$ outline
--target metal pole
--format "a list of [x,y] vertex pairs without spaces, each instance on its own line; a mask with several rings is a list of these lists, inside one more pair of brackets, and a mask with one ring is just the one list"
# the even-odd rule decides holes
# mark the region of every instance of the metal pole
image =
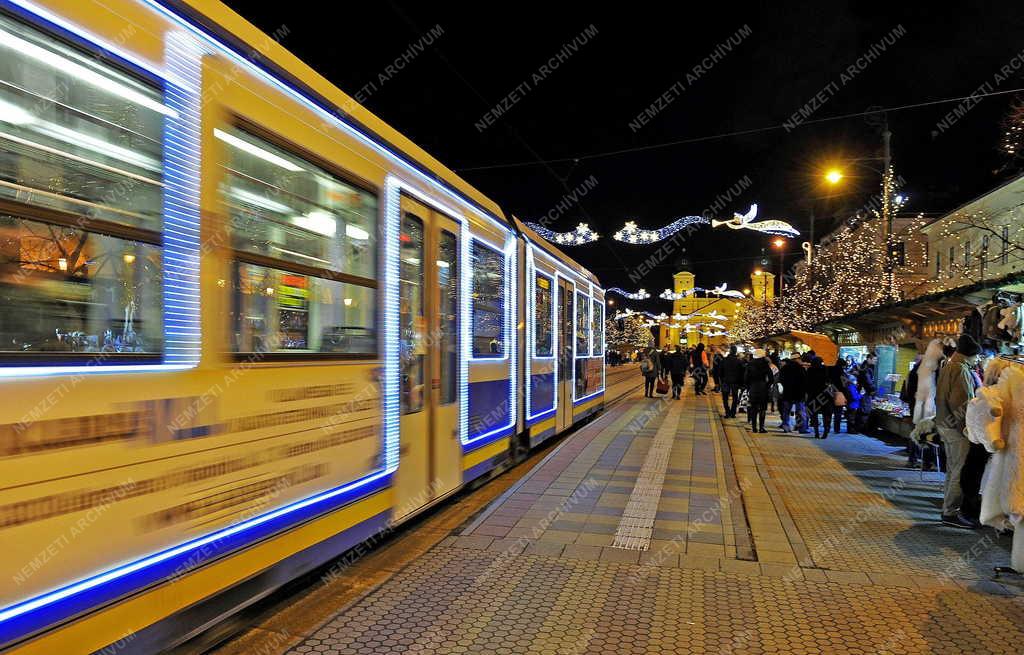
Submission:
[[780,260],[779,283],[779,298],[782,299],[784,292],[784,263],[785,251],[784,246],[780,248]]
[[894,283],[894,264],[892,254],[892,244],[894,220],[891,204],[892,200],[891,189],[885,186],[891,163],[891,132],[888,126],[887,116],[884,116],[882,136],[883,144],[883,176],[882,180],[884,197],[882,206],[885,225],[885,261],[886,283],[888,285],[887,294],[892,294]]
[[817,254],[815,243],[815,216],[814,201],[812,198],[811,202],[809,234],[809,241],[812,254],[809,267],[809,279],[813,282],[815,265],[817,258]]

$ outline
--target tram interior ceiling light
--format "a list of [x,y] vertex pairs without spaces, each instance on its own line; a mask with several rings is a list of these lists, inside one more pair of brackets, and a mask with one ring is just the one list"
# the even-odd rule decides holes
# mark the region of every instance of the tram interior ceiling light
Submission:
[[735,230],[748,229],[771,235],[790,237],[796,237],[801,234],[790,224],[784,221],[773,219],[754,222],[757,215],[758,205],[753,203],[746,214],[735,213],[733,218],[725,221],[711,220],[712,227],[725,226]]
[[96,88],[120,97],[130,102],[171,117],[177,117],[177,112],[152,98],[123,84],[57,53],[41,47],[6,31],[0,29],[0,46],[21,55],[26,56],[63,74],[71,76]]
[[580,223],[573,231],[560,233],[551,230],[539,224],[530,222],[526,222],[525,224],[547,241],[560,245],[583,245],[597,241],[601,237],[585,223]]
[[291,172],[299,172],[304,170],[303,168],[286,159],[264,149],[257,145],[222,130],[216,127],[213,131],[216,138],[236,148],[267,162]]
[[628,299],[635,300],[642,300],[649,299],[651,296],[645,289],[641,288],[636,292],[629,292],[617,287],[612,287],[607,289],[607,292],[615,293]]

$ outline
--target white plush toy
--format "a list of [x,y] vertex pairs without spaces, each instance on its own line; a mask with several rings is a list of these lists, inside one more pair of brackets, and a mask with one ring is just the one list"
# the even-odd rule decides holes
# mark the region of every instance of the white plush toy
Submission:
[[1024,519],[1024,419],[1024,367],[1012,365],[1002,370],[997,385],[983,387],[968,405],[966,414],[967,436],[972,441],[984,445],[992,454],[985,471],[980,519],[984,524],[999,528],[1014,526],[1014,541],[1011,554],[1011,567],[1024,573],[1024,528],[1021,524]]
[[943,343],[938,339],[933,339],[928,345],[917,371],[918,380],[915,396],[915,405],[912,420],[915,425],[925,420],[934,418],[936,414],[936,375],[943,353]]

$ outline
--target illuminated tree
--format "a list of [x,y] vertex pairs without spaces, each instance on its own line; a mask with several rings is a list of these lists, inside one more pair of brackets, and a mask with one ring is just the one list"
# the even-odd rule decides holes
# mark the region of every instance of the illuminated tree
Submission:
[[[633,315],[622,318],[618,321],[611,319],[606,320],[606,341],[610,348],[625,351],[650,347],[654,345],[655,341],[650,328],[645,326],[645,318],[641,315]],[[621,322],[622,329],[618,329]]]

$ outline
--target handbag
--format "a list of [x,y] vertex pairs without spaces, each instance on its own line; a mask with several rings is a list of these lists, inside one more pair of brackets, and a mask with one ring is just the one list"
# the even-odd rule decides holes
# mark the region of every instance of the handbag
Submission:
[[843,407],[847,406],[847,399],[845,394],[840,389],[835,389],[833,394],[834,406],[837,407]]
[[664,395],[668,393],[669,389],[669,384],[667,379],[663,378],[659,378],[656,385],[656,392],[659,394]]

